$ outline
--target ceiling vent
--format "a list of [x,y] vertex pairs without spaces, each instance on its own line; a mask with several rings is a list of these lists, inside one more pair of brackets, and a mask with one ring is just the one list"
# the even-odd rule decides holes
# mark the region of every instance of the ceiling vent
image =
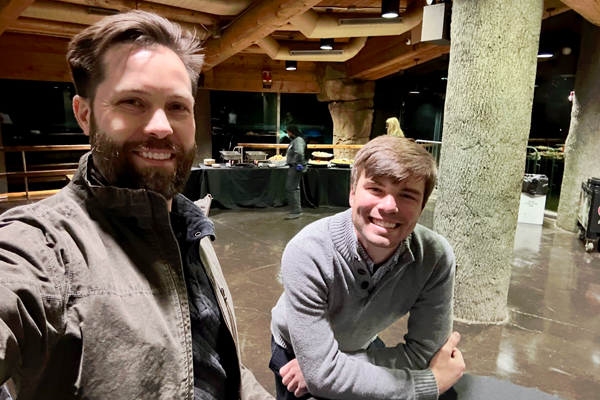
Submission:
[[325,55],[341,55],[343,54],[343,50],[290,50],[290,52],[289,52],[291,56],[304,56]]
[[347,25],[345,26],[352,25],[395,25],[403,23],[402,18],[387,19],[383,18],[353,18],[351,19],[339,19],[339,25]]

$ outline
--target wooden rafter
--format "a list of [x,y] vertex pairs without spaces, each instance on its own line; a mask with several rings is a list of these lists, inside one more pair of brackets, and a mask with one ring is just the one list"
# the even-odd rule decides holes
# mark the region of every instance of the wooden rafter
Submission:
[[350,76],[354,79],[365,80],[376,80],[424,62],[429,61],[449,52],[449,46],[440,46],[428,43],[408,44],[407,40],[411,39],[411,32],[391,38],[387,37],[375,37],[368,40],[366,45],[360,53],[355,57],[347,62],[348,71]]
[[35,34],[49,36],[69,38],[73,37],[87,27],[87,25],[53,21],[29,18],[21,17],[11,24],[7,31],[11,32],[22,33]]
[[265,37],[286,24],[294,16],[305,12],[320,1],[318,0],[262,0],[252,6],[240,17],[224,30],[223,35],[220,39],[209,40],[205,45],[206,56],[205,71],[210,69]]
[[596,0],[562,0],[563,3],[571,8],[582,16],[591,23],[595,25],[600,25],[600,3]]
[[0,35],[31,5],[35,0],[0,0]]

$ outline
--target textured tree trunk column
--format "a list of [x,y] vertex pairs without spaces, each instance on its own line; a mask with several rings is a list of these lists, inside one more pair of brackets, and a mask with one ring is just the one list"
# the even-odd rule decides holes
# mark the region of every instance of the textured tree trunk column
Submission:
[[524,173],[527,139],[529,134],[539,38],[543,5],[543,0],[454,0],[453,5],[451,33],[451,45],[438,196],[434,219],[435,230],[447,238],[456,252],[457,268],[455,291],[454,314],[457,319],[470,322],[493,323],[504,321],[507,317],[506,307],[521,188]]
[[[362,82],[348,79],[346,67],[344,63],[322,63],[316,71],[322,91],[316,98],[322,102],[328,102],[328,106],[333,122],[333,145],[357,145],[366,144],[369,140],[374,111],[374,103],[375,81]],[[353,159],[358,151],[354,149],[334,149],[335,158],[344,158]]]
[[584,21],[581,49],[578,64],[570,128],[565,147],[565,166],[556,223],[560,228],[572,231],[576,229],[577,214],[582,182],[593,176],[600,177],[600,92],[599,88],[600,82],[600,28]]

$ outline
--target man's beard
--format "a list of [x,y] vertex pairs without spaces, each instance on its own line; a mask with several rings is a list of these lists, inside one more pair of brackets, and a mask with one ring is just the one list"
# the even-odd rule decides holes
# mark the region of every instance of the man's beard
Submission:
[[[189,177],[196,152],[196,145],[187,151],[181,146],[172,142],[169,138],[159,139],[151,137],[143,141],[129,141],[120,145],[116,143],[103,131],[99,131],[94,117],[92,115],[90,130],[90,140],[94,164],[97,170],[110,185],[122,188],[137,189],[144,189],[156,192],[163,195],[168,201],[183,190]],[[131,150],[139,147],[156,150],[168,150],[174,153],[175,161],[175,168],[151,167],[140,168],[130,159],[133,155]]]

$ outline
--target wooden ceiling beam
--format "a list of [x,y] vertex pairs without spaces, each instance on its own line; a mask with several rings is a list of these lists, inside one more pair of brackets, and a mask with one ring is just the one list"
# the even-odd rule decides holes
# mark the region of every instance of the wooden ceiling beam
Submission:
[[263,38],[286,25],[291,18],[308,10],[313,6],[319,3],[319,0],[261,0],[253,5],[229,26],[225,29],[221,38],[207,41],[205,48],[206,60],[204,68],[205,72],[232,56],[254,44]]
[[408,44],[407,40],[411,38],[411,32],[406,33],[392,38],[388,37],[376,37],[370,38],[362,51],[355,57],[347,62],[349,76],[354,79],[363,80],[375,80],[433,59],[445,54],[449,53],[449,46],[442,46],[426,43]]
[[103,19],[103,15],[89,13],[90,7],[86,6],[62,3],[54,1],[37,0],[37,1],[21,14],[21,17],[44,20],[71,23],[83,25],[91,25],[96,23]]
[[215,15],[192,10],[175,7],[170,6],[146,1],[140,1],[137,9],[155,13],[171,20],[185,22],[192,24],[213,25],[219,21],[220,21],[220,17]]
[[22,17],[13,22],[6,31],[13,32],[31,34],[69,38],[73,37],[87,27],[87,25],[53,21],[35,19]]
[[595,25],[600,26],[600,3],[596,0],[561,0],[564,4],[571,8],[590,22]]
[[136,8],[136,0],[59,0],[60,2],[91,7],[101,8],[115,10],[122,12],[125,12]]
[[21,16],[32,18],[91,25],[101,20],[104,16],[90,11],[94,8],[99,8],[121,12],[126,12],[133,9],[137,9],[155,13],[169,19],[179,23],[186,29],[191,30],[206,31],[199,25],[212,25],[220,19],[213,15],[185,9],[168,6],[151,2],[141,1],[136,4],[135,1],[125,0],[116,1],[114,0],[69,0],[65,1],[37,0],[34,4],[25,11]]
[[4,0],[0,2],[0,35],[32,4],[35,0]]

